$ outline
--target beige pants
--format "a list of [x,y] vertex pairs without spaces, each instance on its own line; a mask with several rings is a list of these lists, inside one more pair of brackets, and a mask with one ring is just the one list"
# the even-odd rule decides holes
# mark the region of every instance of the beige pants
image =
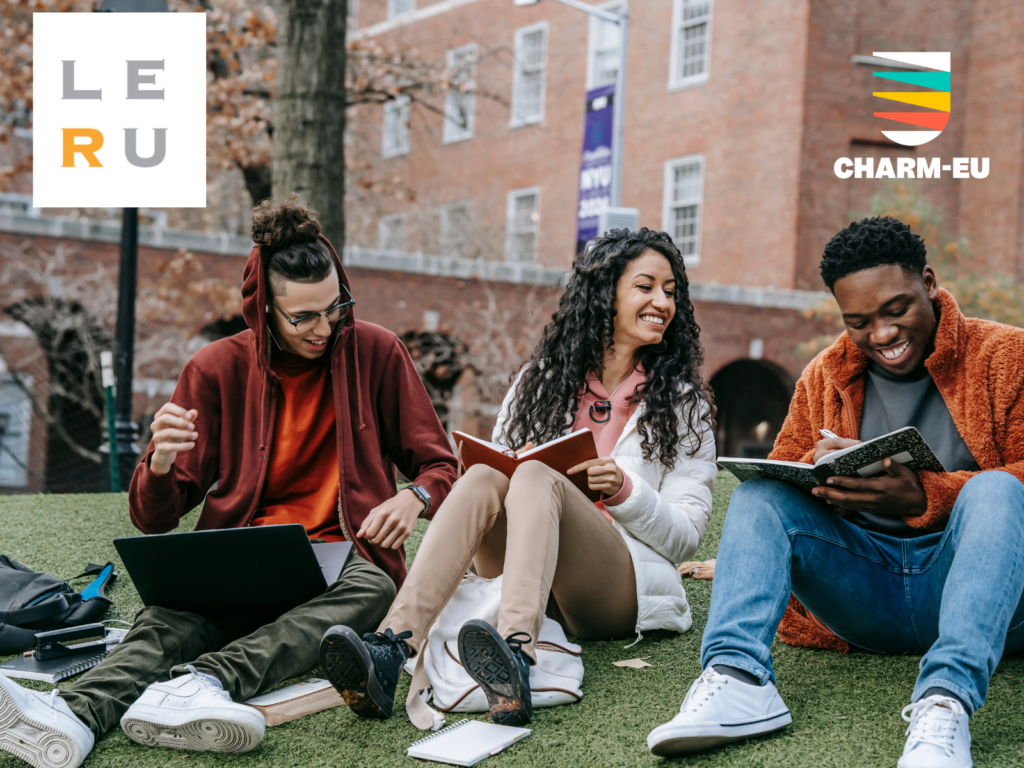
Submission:
[[[564,627],[580,640],[632,636],[636,626],[637,604],[635,576],[628,547],[619,532],[592,502],[561,474],[534,460],[520,465],[511,480],[483,464],[472,467],[459,479],[431,522],[407,578],[380,630],[412,631],[411,647],[416,650],[459,584],[472,560],[480,577],[491,578],[504,574],[497,631],[502,637],[524,631],[536,640],[552,595]],[[533,641],[523,649],[536,661]]]

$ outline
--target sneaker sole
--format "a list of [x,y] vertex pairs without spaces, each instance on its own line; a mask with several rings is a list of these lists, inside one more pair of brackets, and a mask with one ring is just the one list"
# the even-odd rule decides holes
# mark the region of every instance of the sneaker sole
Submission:
[[373,661],[360,636],[348,627],[331,628],[321,642],[319,650],[319,661],[325,675],[342,697],[349,709],[359,717],[375,719],[387,719],[392,715],[393,700],[388,697],[377,681]]
[[461,663],[472,679],[479,684],[486,696],[492,721],[497,724],[520,727],[530,724],[532,717],[532,708],[529,703],[530,691],[524,691],[517,664],[510,650],[493,632],[474,621],[463,624],[458,637],[458,647]]
[[721,747],[729,744],[767,736],[782,730],[789,726],[793,720],[789,711],[765,721],[741,726],[727,726],[713,725],[701,727],[697,726],[666,728],[653,743],[651,737],[647,738],[650,753],[660,757],[673,757],[701,752]]
[[144,745],[182,750],[230,753],[244,753],[256,748],[261,743],[265,730],[265,723],[261,714],[254,710],[254,716],[250,718],[241,713],[232,713],[231,717],[213,715],[197,716],[179,723],[162,722],[161,711],[150,711],[146,708],[138,708],[129,712],[121,719],[121,727],[131,740]]
[[0,750],[7,752],[23,760],[36,768],[64,768],[68,766],[79,765],[84,758],[81,747],[73,737],[56,730],[51,725],[24,715],[11,693],[0,684]]

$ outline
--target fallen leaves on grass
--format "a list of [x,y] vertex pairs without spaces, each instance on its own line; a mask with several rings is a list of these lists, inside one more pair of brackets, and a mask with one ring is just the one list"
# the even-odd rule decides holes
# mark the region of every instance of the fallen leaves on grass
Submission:
[[[612,662],[614,666],[627,668],[640,669],[646,667],[651,667],[654,665],[648,664],[644,659],[638,658]],[[651,657],[643,657],[647,659]]]

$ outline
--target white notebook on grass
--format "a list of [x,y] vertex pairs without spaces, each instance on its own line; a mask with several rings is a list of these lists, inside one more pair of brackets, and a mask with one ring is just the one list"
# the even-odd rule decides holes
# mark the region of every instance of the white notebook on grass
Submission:
[[531,729],[517,728],[472,720],[464,719],[412,744],[407,751],[408,756],[421,759],[461,766],[472,766],[530,735]]

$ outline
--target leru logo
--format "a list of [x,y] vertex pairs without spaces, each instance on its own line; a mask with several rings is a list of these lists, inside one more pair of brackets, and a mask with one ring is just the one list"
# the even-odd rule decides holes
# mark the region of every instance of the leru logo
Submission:
[[205,15],[190,13],[38,13],[34,15],[34,58],[33,201],[36,207],[205,207],[206,187],[206,42]]
[[[896,111],[874,112],[874,116],[889,121],[917,127],[925,130],[882,130],[882,134],[894,142],[906,146],[918,146],[936,139],[949,122],[951,104],[951,61],[950,52],[874,52],[873,56],[908,65],[914,69],[886,72],[873,72],[874,77],[889,81],[885,85],[888,90],[872,92],[875,97],[921,108],[925,111]],[[890,89],[896,84],[905,84],[929,89],[925,91],[899,91]]]

